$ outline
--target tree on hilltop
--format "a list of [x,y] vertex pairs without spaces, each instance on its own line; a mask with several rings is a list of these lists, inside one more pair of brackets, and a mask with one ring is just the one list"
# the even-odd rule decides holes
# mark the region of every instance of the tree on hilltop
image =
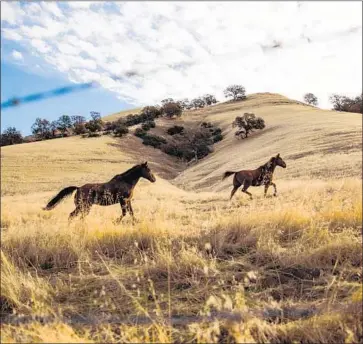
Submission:
[[230,85],[224,90],[224,94],[226,98],[230,98],[232,97],[234,101],[242,100],[246,99],[245,90],[245,88],[241,85]]
[[318,98],[312,93],[306,93],[303,98],[304,98],[305,103],[309,104],[310,105],[317,106],[318,104]]

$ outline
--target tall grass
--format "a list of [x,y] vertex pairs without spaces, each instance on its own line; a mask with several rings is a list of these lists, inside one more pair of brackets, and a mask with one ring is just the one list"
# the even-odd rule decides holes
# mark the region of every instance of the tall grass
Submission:
[[[95,208],[84,222],[77,221],[68,227],[67,216],[73,206],[69,199],[51,213],[39,210],[49,195],[44,193],[22,198],[6,198],[2,206],[1,279],[1,307],[4,320],[11,316],[19,323],[2,323],[1,339],[5,342],[206,342],[358,342],[362,336],[362,313],[357,304],[361,303],[362,269],[361,234],[362,206],[360,180],[348,180],[344,182],[324,182],[282,189],[280,198],[263,198],[259,195],[252,203],[241,196],[229,203],[227,193],[186,193],[170,188],[167,193],[145,188],[139,194],[134,206],[139,221],[134,225],[127,217],[118,227],[112,222],[120,213],[119,207]],[[27,324],[21,322],[19,314],[32,317]],[[36,316],[49,317],[42,323]],[[90,320],[88,324],[77,321],[85,318]],[[150,197],[158,200],[150,204]]]

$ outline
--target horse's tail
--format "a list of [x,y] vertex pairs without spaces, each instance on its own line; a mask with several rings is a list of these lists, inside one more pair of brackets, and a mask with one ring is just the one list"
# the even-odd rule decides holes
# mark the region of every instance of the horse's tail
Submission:
[[50,200],[46,206],[46,207],[43,208],[43,210],[50,210],[54,208],[55,206],[59,204],[62,199],[66,197],[71,195],[73,192],[74,191],[78,189],[78,187],[74,186],[69,186],[60,191],[54,198]]
[[238,172],[228,171],[226,171],[223,175],[222,181],[223,180],[228,177]]

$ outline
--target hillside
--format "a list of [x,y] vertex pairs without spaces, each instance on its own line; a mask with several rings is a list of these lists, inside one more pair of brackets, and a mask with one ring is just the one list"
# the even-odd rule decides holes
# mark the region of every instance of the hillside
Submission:
[[[185,112],[179,120],[158,119],[152,132],[162,135],[167,127],[176,123],[191,126],[208,120],[222,128],[225,138],[214,146],[214,152],[197,163],[188,166],[156,149],[143,145],[140,139],[130,134],[120,139],[105,136],[94,138],[70,137],[1,148],[1,337],[2,342],[223,342],[358,342],[363,338],[361,305],[362,299],[362,118],[360,114],[326,111],[274,94],[251,94],[245,102],[223,103],[202,110]],[[86,219],[68,224],[68,214],[74,209],[73,198],[67,199],[50,213],[41,210],[49,199],[66,186],[105,181],[137,163],[147,160],[158,178],[155,184],[142,179],[135,189],[133,205],[137,222],[133,223],[128,214],[118,226],[114,221],[121,213],[120,206],[100,207],[94,206]],[[263,188],[251,188],[254,200],[238,191],[233,201],[228,201],[233,178],[221,181],[223,171],[258,167],[279,152],[286,162],[287,169],[276,168],[275,176],[279,196],[263,198]],[[245,140],[236,140],[231,124],[235,116],[251,111],[265,119],[266,128]],[[108,120],[130,113],[126,112],[109,116]]]
[[[267,161],[272,156],[279,152],[288,164],[287,170],[276,169],[276,179],[323,179],[360,176],[362,168],[362,123],[360,114],[335,112],[312,107],[276,94],[253,94],[246,101],[235,103],[222,103],[215,106],[195,111],[186,111],[176,124],[189,126],[202,121],[209,121],[218,125],[223,131],[224,139],[214,146],[215,152],[193,165],[188,167],[158,150],[142,145],[141,140],[130,134],[121,140],[108,137],[85,139],[78,137],[65,138],[6,147],[1,149],[2,165],[2,194],[15,193],[9,188],[21,188],[23,192],[31,191],[36,177],[37,191],[52,190],[57,187],[74,183],[78,185],[88,180],[99,181],[106,180],[138,161],[148,160],[157,174],[185,190],[220,191],[229,187],[230,181],[220,182],[221,176],[225,170],[234,170],[255,168]],[[254,133],[248,140],[236,140],[231,124],[235,117],[245,112],[252,112],[265,119],[266,127],[263,131]],[[175,120],[157,119],[157,128],[150,131],[163,136],[165,128],[175,124]],[[118,113],[107,117],[109,120],[123,113]],[[135,114],[140,109],[134,109]]]
[[[239,104],[221,104],[195,115],[196,119],[202,115],[204,120],[216,123],[223,129],[224,140],[217,144],[214,153],[195,166],[188,169],[178,176],[175,181],[176,185],[182,185],[189,189],[216,191],[224,190],[230,182],[219,183],[220,177],[225,170],[253,169],[266,162],[268,158],[280,152],[289,167],[285,170],[276,170],[276,178],[291,179],[305,179],[314,178],[323,179],[356,176],[360,176],[362,169],[362,115],[353,113],[342,113],[315,108],[286,98],[275,94],[256,94],[248,97],[248,100]],[[266,124],[265,130],[257,133],[248,140],[236,140],[231,123],[236,116],[245,112],[252,112],[264,119]]]
[[134,108],[132,109],[124,110],[116,113],[105,116],[103,118],[104,121],[115,121],[120,118],[124,117],[130,114],[138,114],[141,110],[143,108]]

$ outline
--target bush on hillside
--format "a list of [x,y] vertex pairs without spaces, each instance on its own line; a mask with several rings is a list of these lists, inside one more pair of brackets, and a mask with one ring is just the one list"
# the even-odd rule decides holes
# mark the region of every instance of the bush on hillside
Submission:
[[141,128],[145,131],[149,131],[151,128],[155,128],[156,126],[155,122],[152,120],[153,121],[148,121],[142,124]]
[[200,126],[203,128],[213,128],[213,124],[210,122],[202,122]]
[[162,111],[160,107],[156,106],[147,106],[143,108],[140,114],[143,120],[148,121],[154,120],[162,115]]
[[222,130],[219,128],[215,128],[213,129],[212,130],[212,135],[221,135],[222,134]]
[[146,134],[147,136],[147,132],[145,131],[141,128],[137,128],[134,133],[134,135],[140,138],[143,138]]
[[221,134],[217,134],[213,136],[213,142],[216,143],[222,140],[223,140],[223,135]]
[[163,106],[162,111],[163,115],[169,118],[178,117],[180,117],[182,114],[182,108],[178,103],[172,102],[171,103],[167,103]]
[[242,116],[237,116],[232,124],[232,127],[238,127],[238,129],[235,133],[235,136],[239,138],[247,138],[249,134],[255,130],[261,130],[265,128],[265,124],[264,120],[260,117],[256,117],[255,114],[251,113],[246,113]]
[[142,137],[143,142],[141,142],[145,145],[147,145],[151,146],[155,148],[160,148],[162,145],[167,143],[167,141],[162,137],[155,135],[147,134]]
[[91,112],[91,117],[92,119],[85,124],[85,127],[89,133],[95,133],[101,131],[103,128],[104,124],[99,113],[95,112]]
[[176,126],[178,125],[168,128],[167,133],[168,134],[172,136],[177,134],[181,134],[184,130],[184,127],[182,126]]
[[14,127],[10,127],[3,131],[3,132],[1,135],[1,146],[4,146],[18,144],[25,142],[23,140],[22,134]]
[[113,131],[114,136],[119,137],[121,137],[129,133],[129,130],[122,121],[118,121],[117,123],[116,121]]
[[207,128],[202,124],[199,128],[195,129],[184,129],[183,132],[174,134],[173,138],[173,142],[167,144],[162,147],[163,152],[170,155],[174,156],[184,161],[189,162],[193,160],[196,161],[199,159],[203,158],[213,151],[212,148],[212,144],[219,141],[224,138],[220,134],[214,135],[212,131],[220,132],[214,126],[211,132],[211,128]]
[[84,134],[88,131],[87,130],[85,126],[85,123],[75,123],[73,127],[73,133],[74,131],[75,135],[78,135]]

